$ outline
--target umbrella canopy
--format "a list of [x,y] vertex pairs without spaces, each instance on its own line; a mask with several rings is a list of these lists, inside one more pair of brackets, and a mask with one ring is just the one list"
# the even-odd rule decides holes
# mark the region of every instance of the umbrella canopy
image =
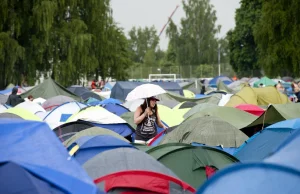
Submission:
[[249,139],[238,149],[234,155],[242,162],[250,162],[261,161],[267,157],[285,141],[289,137],[294,136],[296,132],[300,130],[300,119],[289,120],[280,122],[272,125],[257,133]]
[[103,152],[90,159],[90,160],[83,164],[83,167],[87,172],[92,179],[96,179],[114,173],[122,171],[139,170],[149,171],[154,172],[160,173],[174,177],[177,176],[169,169],[149,155],[139,150],[128,148],[117,148],[119,149],[108,150],[110,151]]
[[78,139],[85,136],[96,136],[101,135],[106,136],[108,135],[121,140],[125,142],[129,142],[124,137],[110,130],[104,128],[96,127],[91,127],[86,129],[85,129],[78,132],[64,142],[64,144],[67,148],[68,147],[73,143],[77,141],[77,139]]
[[123,106],[130,110],[131,112],[135,112],[138,107],[142,104],[143,104],[144,100],[142,99],[138,99],[133,101],[128,101],[123,104]]
[[200,143],[211,146],[216,146],[221,145],[224,147],[238,147],[249,138],[237,128],[230,124],[216,117],[207,116],[187,121],[184,122],[172,131],[166,134],[163,140],[160,144],[176,142],[185,143],[191,143],[195,142]]
[[236,158],[220,150],[208,147],[194,147],[188,144],[174,143],[153,147],[145,152],[151,155],[156,159],[170,169],[182,180],[186,182],[195,188],[197,188],[201,185],[208,179],[209,167],[213,167],[217,171],[225,167],[239,161]]
[[241,104],[235,107],[235,108],[239,109],[254,115],[256,116],[260,116],[266,111],[260,107],[256,105],[248,104]]
[[99,135],[95,136],[84,136],[79,138],[68,147],[68,151],[69,150],[73,151],[73,147],[74,149],[74,155],[73,155],[77,161],[81,164],[85,163],[87,161],[98,154],[103,152],[106,151],[118,148],[125,147],[130,148],[134,148],[134,146],[130,144],[126,141],[121,140],[118,138],[108,135]]
[[166,92],[164,89],[157,85],[153,84],[144,84],[139,86],[138,86],[127,95],[126,100],[127,101],[132,101],[134,100],[147,98],[161,94],[167,93]]
[[224,170],[212,177],[198,190],[197,194],[210,194],[223,193],[254,194],[272,194],[293,193],[297,193],[300,189],[299,180],[300,182],[300,172],[292,169],[277,165],[268,164],[260,163],[251,163],[249,164],[244,164],[234,165]]

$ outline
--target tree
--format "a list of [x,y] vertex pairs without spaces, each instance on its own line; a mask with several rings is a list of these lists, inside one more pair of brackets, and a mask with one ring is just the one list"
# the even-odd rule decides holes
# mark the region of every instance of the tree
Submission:
[[300,37],[299,33],[300,27],[300,2],[297,0],[291,0],[287,1],[281,0],[270,0],[264,2],[262,7],[261,18],[255,25],[254,32],[255,39],[259,53],[258,63],[262,66],[265,72],[269,76],[279,76],[277,75],[286,76],[284,75],[300,76],[300,49],[299,45],[300,41]]
[[[236,25],[235,29],[228,32],[227,36],[229,41],[230,59],[230,63],[233,68],[239,76],[251,76],[252,74],[252,70],[260,69],[260,66],[258,64],[258,54],[256,42],[255,42],[253,33],[254,27],[261,15],[262,0],[251,0],[253,1],[245,0],[241,0],[241,6],[236,12],[235,20]],[[252,75],[257,76],[259,75]]]

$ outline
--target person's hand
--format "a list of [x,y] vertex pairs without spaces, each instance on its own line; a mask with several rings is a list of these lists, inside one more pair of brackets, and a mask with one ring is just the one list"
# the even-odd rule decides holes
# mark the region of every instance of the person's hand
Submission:
[[163,128],[164,130],[168,129],[168,127],[164,125],[163,124]]

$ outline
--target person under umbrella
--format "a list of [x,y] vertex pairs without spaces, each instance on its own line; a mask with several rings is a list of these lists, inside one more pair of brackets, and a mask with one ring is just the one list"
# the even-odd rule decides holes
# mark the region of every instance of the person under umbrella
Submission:
[[148,142],[157,135],[157,129],[156,124],[160,127],[164,129],[168,129],[167,128],[161,121],[158,111],[156,102],[159,101],[156,97],[152,96],[153,97],[147,98],[145,99],[143,104],[138,107],[135,112],[134,117],[134,122],[137,126],[136,130],[135,143],[143,144],[147,144],[147,142]]

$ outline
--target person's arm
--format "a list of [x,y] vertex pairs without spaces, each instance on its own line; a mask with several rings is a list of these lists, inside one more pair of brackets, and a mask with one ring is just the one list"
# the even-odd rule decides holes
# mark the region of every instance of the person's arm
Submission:
[[147,115],[146,111],[142,114],[141,115],[142,111],[141,107],[138,107],[135,112],[134,115],[134,123],[137,125],[141,123]]
[[160,128],[167,129],[167,127],[162,123],[158,112],[157,113],[157,124]]

